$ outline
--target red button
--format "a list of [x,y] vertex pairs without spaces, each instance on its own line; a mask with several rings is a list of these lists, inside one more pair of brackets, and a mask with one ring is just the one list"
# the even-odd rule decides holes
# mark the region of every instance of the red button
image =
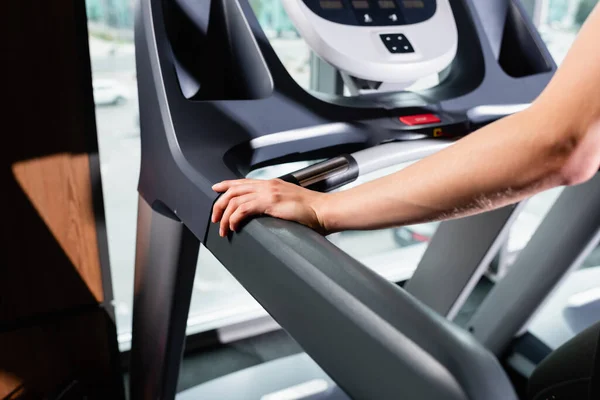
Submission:
[[435,124],[441,122],[440,118],[433,114],[418,114],[420,115],[404,116],[399,118],[400,121],[405,124],[411,126],[420,125]]

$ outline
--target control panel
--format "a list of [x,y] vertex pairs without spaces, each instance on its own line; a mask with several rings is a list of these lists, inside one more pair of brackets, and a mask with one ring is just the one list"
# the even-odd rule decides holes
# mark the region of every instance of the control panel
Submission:
[[414,49],[412,45],[408,39],[402,34],[381,34],[380,37],[385,46],[389,52],[395,54],[410,53],[414,53]]
[[435,14],[437,2],[436,0],[303,0],[304,4],[314,13],[324,19],[341,24],[369,26],[393,26],[420,23],[428,20]]
[[317,55],[337,68],[351,76],[366,80],[387,83],[409,83],[440,72],[450,65],[456,55],[458,34],[449,0],[282,0],[286,12],[304,39]]

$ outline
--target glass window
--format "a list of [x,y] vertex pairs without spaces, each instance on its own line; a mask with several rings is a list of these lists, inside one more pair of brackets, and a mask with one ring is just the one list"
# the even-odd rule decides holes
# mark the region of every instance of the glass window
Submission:
[[290,74],[300,86],[306,89],[310,89],[310,65],[312,52],[305,41],[299,34],[288,17],[285,11],[281,0],[250,0],[250,4],[263,30],[269,39],[271,45],[282,62]]
[[531,13],[532,17],[538,26],[541,35],[548,47],[556,62],[560,64],[566,55],[581,26],[585,21],[599,0],[526,0],[527,8]]
[[[133,26],[134,0],[86,0],[88,19],[89,42],[92,65],[93,84],[107,229],[117,326],[121,348],[126,350],[130,344],[131,334],[137,205],[137,185],[140,161],[139,113],[138,109]],[[208,250],[201,246],[188,323],[188,333],[199,332],[262,316],[266,313],[258,304],[212,255]],[[373,232],[346,232],[330,236],[331,241],[384,276],[395,281],[406,279],[411,276],[437,225],[430,224]],[[315,86],[315,56],[295,29],[284,11],[280,0],[251,0],[251,5],[278,56],[297,83],[308,90]],[[255,171],[249,175],[264,180],[307,166],[309,162],[281,165]],[[431,84],[437,84],[437,79],[430,79]],[[374,179],[376,174],[362,179]],[[389,174],[393,169],[379,173]]]
[[[600,247],[596,247],[587,257],[580,269],[568,275],[537,313],[529,324],[529,331],[552,348],[557,348],[576,334],[600,319]],[[557,63],[562,62],[582,25],[598,2],[598,0],[556,0],[542,1],[538,0],[536,6],[540,18],[538,22],[540,31]],[[526,207],[524,211],[535,214],[534,218],[545,213],[553,203],[560,191],[555,189],[554,193],[547,193],[534,197]],[[522,235],[527,233],[511,231],[511,239],[520,233]]]
[[140,148],[137,91],[133,33],[133,14],[134,0],[87,0],[86,5],[88,18],[89,44],[92,64],[93,92],[96,105],[96,116],[106,220],[114,297],[114,302],[118,334],[121,343],[127,343],[130,338],[132,305],[137,209],[137,185],[140,162]]
[[[556,348],[600,318],[600,247],[596,247],[589,255],[579,270],[569,274],[536,314],[529,325],[529,331],[552,348]],[[556,62],[560,64],[568,52],[579,30],[598,0],[529,0],[525,5],[536,23],[541,34]],[[497,281],[503,277],[526,245],[564,188],[557,188],[539,194],[529,199],[511,227],[509,235],[490,269],[488,276],[493,281]]]
[[[134,0],[86,0],[88,20],[89,40],[102,178],[109,251],[113,286],[117,328],[122,349],[127,349],[130,344],[132,311],[137,208],[137,185],[140,161],[140,133],[133,26]],[[263,310],[214,257],[201,246],[188,324],[188,332],[197,332],[265,315]],[[251,4],[278,55],[294,79],[302,86],[308,89],[311,83],[311,53],[306,44],[299,36],[287,17],[279,0],[252,0]],[[298,169],[300,164],[269,169],[268,174],[279,176],[285,168]],[[263,179],[270,176],[263,170]]]
[[[122,348],[128,348],[131,330],[137,206],[137,184],[140,160],[139,118],[133,35],[133,18],[134,0],[86,0],[93,82],[106,218],[118,333]],[[369,232],[343,232],[328,237],[332,242],[385,277],[394,281],[406,280],[411,276],[437,227],[436,223]],[[205,249],[201,247],[188,326],[190,332],[197,332],[264,315],[264,311],[213,256]],[[311,89],[315,80],[314,64],[315,57],[292,25],[279,0],[250,0],[252,8],[281,60],[296,81],[304,88]],[[539,28],[554,57],[560,63],[581,25],[597,0],[549,0],[545,1],[529,1],[531,13],[539,19]],[[529,239],[559,191],[534,197],[513,227],[508,241],[503,250],[504,257],[492,274],[501,275],[509,266]],[[251,176],[265,179],[298,169],[309,164],[300,162],[252,172]],[[405,166],[399,166],[361,178],[367,180],[390,173]],[[600,252],[589,258],[587,271],[600,264]],[[432,77],[424,86],[437,84],[437,77]]]

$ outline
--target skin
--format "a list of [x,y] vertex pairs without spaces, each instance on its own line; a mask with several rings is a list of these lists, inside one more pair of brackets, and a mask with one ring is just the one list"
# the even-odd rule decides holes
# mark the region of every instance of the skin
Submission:
[[326,194],[314,192],[279,180],[268,181],[244,179],[221,182],[213,186],[213,190],[222,194],[213,207],[212,223],[220,223],[220,235],[225,236],[231,231],[237,231],[243,222],[250,217],[263,214],[304,224],[324,234],[347,230],[368,230],[468,216],[518,202],[539,192],[558,186],[579,184],[591,179],[600,167],[600,52],[597,47],[600,36],[600,6],[597,6],[583,27],[565,60],[545,90],[527,110],[491,124],[460,140],[455,144],[398,172],[345,191]]

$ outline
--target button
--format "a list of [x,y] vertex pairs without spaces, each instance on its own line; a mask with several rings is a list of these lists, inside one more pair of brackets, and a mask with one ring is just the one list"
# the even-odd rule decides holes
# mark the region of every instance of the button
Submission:
[[402,25],[405,23],[404,18],[400,10],[396,7],[396,3],[391,0],[386,0],[385,4],[390,3],[393,7],[389,6],[385,7],[381,7],[381,1],[373,0],[350,0],[351,7],[356,16],[359,25],[376,26],[393,26]]
[[374,19],[373,20],[374,16],[371,12],[355,12],[359,23],[363,25],[373,25]]
[[398,11],[390,10],[378,10],[375,16],[375,21],[378,25],[382,26],[399,25],[404,25],[404,19],[402,15]]
[[399,117],[400,122],[410,126],[420,125],[435,124],[441,122],[440,118],[433,114],[421,114],[417,115]]
[[381,34],[380,37],[388,51],[395,54],[399,54],[414,53],[414,49],[412,45],[408,39],[402,34]]

